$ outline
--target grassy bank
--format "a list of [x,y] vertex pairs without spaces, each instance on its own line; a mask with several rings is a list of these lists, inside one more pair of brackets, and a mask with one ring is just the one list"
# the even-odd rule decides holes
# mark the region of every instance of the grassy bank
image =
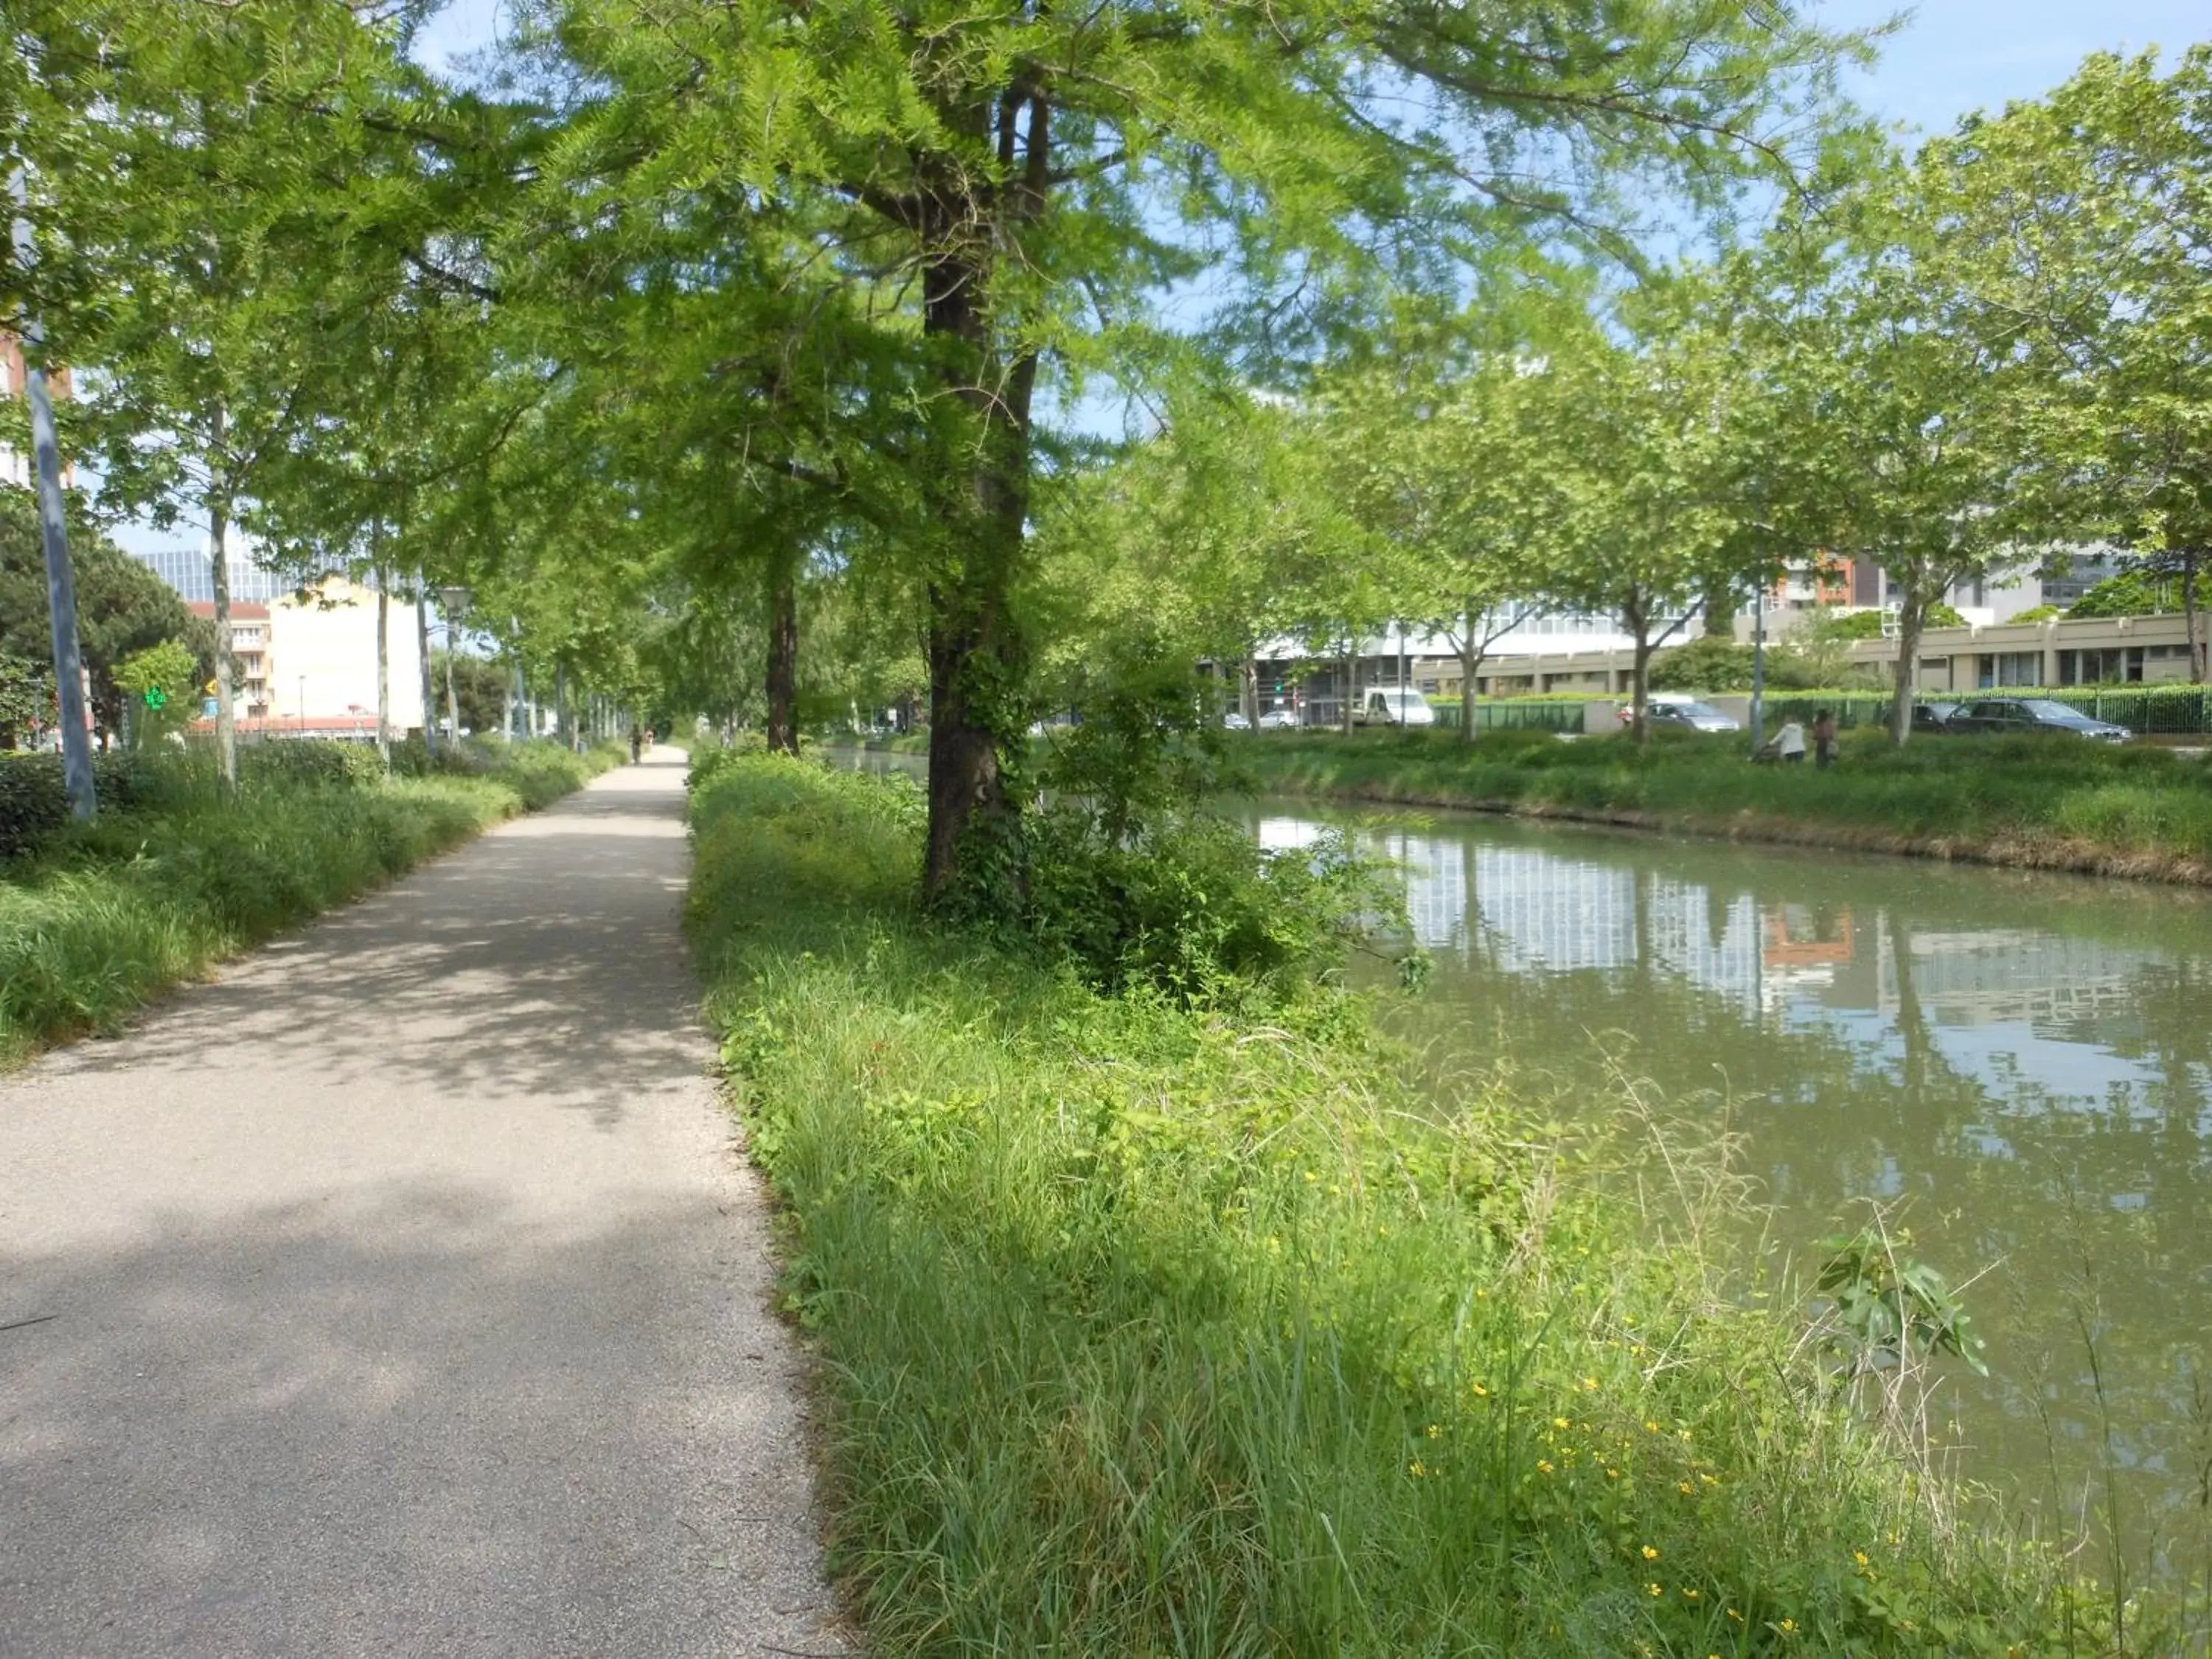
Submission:
[[[613,763],[611,748],[579,757],[547,744],[475,750],[461,768],[430,775],[384,777],[372,751],[328,744],[287,743],[247,758],[236,798],[227,796],[202,758],[178,757],[103,769],[107,807],[93,824],[42,830],[17,857],[0,864],[0,1067],[18,1063],[40,1048],[88,1031],[106,1030],[163,990],[203,974],[213,963],[375,886],[500,820],[550,803]],[[44,780],[16,778],[11,797],[19,802],[44,787]],[[44,763],[3,761],[0,771]]]
[[1492,733],[1467,750],[1448,733],[1259,734],[1237,745],[1237,757],[1262,791],[1336,799],[1513,811],[1774,842],[1832,846],[2025,866],[2212,884],[2212,768],[2156,748],[2103,746],[2069,739],[1922,738],[1895,751],[1871,733],[1848,734],[1841,763],[1830,770],[1748,764],[1742,739],[1669,734],[1641,753],[1625,738],[1561,742],[1539,733]]
[[1101,995],[1030,947],[926,927],[909,908],[921,817],[910,785],[755,757],[720,762],[693,800],[697,860],[688,916],[757,1160],[786,1206],[788,1306],[818,1343],[834,1567],[884,1653],[1723,1655],[2106,1652],[2092,1615],[2033,1553],[1991,1545],[1894,1440],[1844,1408],[1801,1316],[1745,1292],[1746,1264],[1716,1256],[1719,1211],[1741,1200],[1717,1152],[1679,1140],[1624,1090],[1614,1110],[1553,1114],[1503,1076],[1465,1078],[1441,1098],[1418,1088],[1358,1000],[1322,988],[1280,1002],[1184,1005],[1144,988]]

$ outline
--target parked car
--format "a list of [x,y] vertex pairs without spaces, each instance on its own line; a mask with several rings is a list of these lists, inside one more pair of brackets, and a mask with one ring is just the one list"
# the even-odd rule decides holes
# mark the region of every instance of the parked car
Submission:
[[2094,741],[2125,742],[2134,735],[2128,727],[2090,718],[2069,706],[2050,699],[2015,697],[1980,699],[1971,703],[1947,721],[1945,729],[1954,732],[2004,735],[2033,734],[2069,735]]
[[1298,729],[1301,722],[1296,711],[1286,706],[1262,711],[1258,718],[1257,727],[1261,731]]
[[[1670,726],[1710,733],[1741,731],[1741,724],[1735,719],[1685,693],[1652,693],[1646,704],[1647,715],[1654,727]],[[1632,705],[1623,705],[1619,714],[1623,725],[1632,725],[1634,716]]]
[[1948,732],[1955,729],[1952,723],[1960,712],[1962,705],[1953,702],[1915,703],[1912,710],[1911,725],[1913,732],[1929,734]]
[[1225,729],[1234,731],[1247,731],[1252,729],[1252,724],[1242,712],[1232,710],[1224,714],[1222,724]]
[[1370,690],[1353,714],[1355,725],[1386,725],[1403,726],[1433,726],[1437,722],[1436,712],[1421,692],[1413,689],[1379,688]]

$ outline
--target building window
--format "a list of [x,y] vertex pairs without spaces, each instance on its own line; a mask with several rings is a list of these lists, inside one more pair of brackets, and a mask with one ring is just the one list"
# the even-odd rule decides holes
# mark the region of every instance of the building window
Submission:
[[[2059,679],[2062,685],[2139,683],[2144,678],[2145,647],[2134,647],[2069,650],[2060,652]],[[2162,651],[2170,647],[2154,647]]]
[[2019,686],[2040,686],[2043,683],[2043,653],[2037,651],[1981,654],[1978,684],[1982,689]]

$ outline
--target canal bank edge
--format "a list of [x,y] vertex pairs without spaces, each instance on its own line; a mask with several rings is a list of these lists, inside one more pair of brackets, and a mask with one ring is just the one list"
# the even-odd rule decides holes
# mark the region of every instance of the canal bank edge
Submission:
[[[2100,1612],[2057,1556],[2017,1550],[1959,1521],[1953,1488],[1911,1466],[1820,1382],[1796,1314],[1742,1303],[1661,1208],[1741,1201],[1726,1181],[1632,1199],[1593,1183],[1595,1166],[1651,1154],[1652,1122],[1626,1100],[1599,1129],[1540,1126],[1502,1086],[1436,1106],[1352,996],[1262,1009],[1091,992],[1025,948],[927,924],[911,906],[917,835],[910,789],[763,756],[720,765],[692,800],[697,855],[688,917],[751,1152],[786,1206],[787,1302],[819,1346],[833,1557],[872,1640],[887,1650],[1006,1639],[1077,1654],[1270,1646],[1360,1656],[1478,1648],[1564,1656],[1650,1640],[1669,1652],[1921,1652],[1936,1629],[1973,1634],[1959,1650],[2056,1654]],[[1671,1168],[1697,1168],[1694,1148],[1670,1146]]]
[[[1818,802],[1805,802],[1808,816],[1784,815],[1746,804],[1726,811],[1597,804],[1469,791],[1432,778],[1409,777],[1390,765],[1388,752],[1358,756],[1362,770],[1348,777],[1337,769],[1343,750],[1316,755],[1297,742],[1261,738],[1240,756],[1265,793],[1317,800],[1455,811],[1760,844],[1864,853],[2046,872],[2069,873],[2197,886],[2212,886],[2212,855],[2153,845],[2122,844],[2035,824],[1989,832],[1905,830],[1817,816]],[[1697,784],[1725,799],[1734,771],[1771,791],[1778,768],[1753,769],[1732,754],[1718,767],[1712,755],[1698,755]],[[2188,763],[2160,756],[2192,797],[2206,826],[2212,829],[2212,795]],[[1563,775],[1551,768],[1527,768],[1518,781],[1534,787]],[[1924,787],[1966,789],[1963,779],[1915,778]],[[1630,788],[1646,782],[1650,772],[1628,769],[1620,779]],[[2112,781],[2090,774],[2079,781],[2086,787],[2109,789]],[[1425,753],[1412,759],[1422,769],[1451,763]],[[1576,783],[1602,787],[1605,781],[1577,769]],[[2156,781],[2127,781],[2143,794],[2155,797]],[[1976,768],[2004,764],[2003,757],[1975,757]],[[1819,781],[1823,788],[1852,779],[1832,773]],[[1486,769],[1510,769],[1510,762],[1483,757]]]

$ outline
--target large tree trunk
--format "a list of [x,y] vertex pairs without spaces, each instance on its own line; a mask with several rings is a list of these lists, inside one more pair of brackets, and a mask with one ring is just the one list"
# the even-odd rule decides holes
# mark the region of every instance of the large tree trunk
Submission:
[[[216,645],[216,722],[219,767],[226,784],[236,785],[237,765],[231,620],[225,545],[228,521],[227,509],[219,497],[210,501],[211,570]],[[216,427],[219,434],[222,421],[218,415]]]
[[967,412],[966,431],[953,431],[940,509],[949,544],[927,588],[931,723],[923,898],[933,906],[957,897],[998,908],[1017,894],[1021,881],[1019,856],[1008,843],[1018,830],[1019,801],[1007,786],[1001,754],[1024,740],[1027,653],[1012,600],[1024,553],[1031,460],[1031,408],[1037,364],[1032,351],[1006,362],[994,337],[993,275],[1018,224],[1041,213],[1049,185],[1049,111],[1043,96],[1012,90],[1000,100],[955,112],[977,138],[995,132],[1002,167],[1012,174],[1021,115],[1028,115],[1021,175],[998,190],[949,170],[923,191],[923,335],[934,348],[939,382]]
[[426,755],[434,760],[440,750],[435,711],[434,686],[426,592],[418,590],[416,608],[420,687]]
[[1909,739],[1917,680],[1917,651],[1929,601],[1909,589],[1899,608],[1899,653],[1893,677],[1893,696],[1890,726],[1892,745],[1902,747]]
[[766,741],[770,751],[797,755],[799,750],[796,714],[796,681],[798,650],[796,560],[780,556],[771,561],[767,574],[769,623],[765,686],[767,713]]
[[380,568],[374,572],[377,583],[377,695],[376,744],[380,756],[388,765],[391,748],[390,705],[391,702],[389,635],[390,617],[388,574]]
[[1474,745],[1477,740],[1477,674],[1484,653],[1479,644],[1478,622],[1480,615],[1471,605],[1463,615],[1464,633],[1456,647],[1462,669],[1462,696],[1458,738],[1462,747]]
[[1623,618],[1633,639],[1631,696],[1632,722],[1635,741],[1640,749],[1647,745],[1650,738],[1649,703],[1649,668],[1654,648],[1650,637],[1651,621],[1647,606],[1641,599],[1634,599],[1623,609]]

